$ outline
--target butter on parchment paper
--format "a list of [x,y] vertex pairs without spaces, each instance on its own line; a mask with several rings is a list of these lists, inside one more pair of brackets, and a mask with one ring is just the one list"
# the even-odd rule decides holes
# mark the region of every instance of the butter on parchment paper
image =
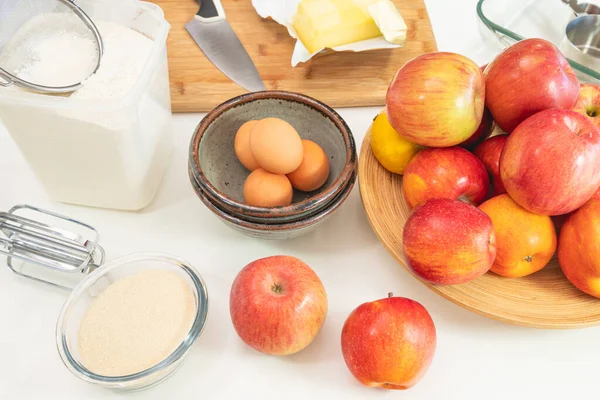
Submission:
[[292,59],[292,67],[306,61],[327,48],[335,51],[363,51],[388,48],[398,48],[405,44],[407,27],[404,20],[395,5],[389,0],[252,0],[253,5],[259,15],[264,18],[271,18],[288,29],[289,34],[297,40]]

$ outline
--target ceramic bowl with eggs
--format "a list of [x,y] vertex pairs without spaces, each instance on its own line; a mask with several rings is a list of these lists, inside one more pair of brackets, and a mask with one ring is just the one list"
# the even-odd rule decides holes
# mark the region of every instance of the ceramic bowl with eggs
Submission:
[[354,138],[345,121],[331,108],[317,100],[301,94],[279,91],[264,91],[239,96],[225,102],[208,113],[198,125],[191,140],[189,152],[189,176],[193,188],[205,205],[216,215],[229,225],[247,234],[267,238],[290,238],[309,232],[341,205],[353,187],[356,179],[357,158]]

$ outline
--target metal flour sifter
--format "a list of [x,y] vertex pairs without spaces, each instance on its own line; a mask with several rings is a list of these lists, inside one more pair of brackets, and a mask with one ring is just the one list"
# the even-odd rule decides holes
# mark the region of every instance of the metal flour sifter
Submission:
[[[92,20],[73,0],[1,0],[0,5],[0,86],[8,87],[13,85],[30,90],[43,93],[55,94],[72,92],[81,87],[81,82],[62,86],[49,86],[34,82],[11,64],[12,54],[3,54],[11,41],[21,34],[21,29],[28,23],[33,22],[36,17],[47,14],[64,14],[65,18],[71,16],[77,16],[75,25],[64,26],[60,29],[69,29],[86,39],[95,42],[96,52],[95,68],[89,73],[89,77],[98,70],[103,52],[103,43],[100,33]],[[35,51],[35,44],[25,40],[26,45],[19,44],[19,52]],[[50,56],[60,58],[60,54]]]

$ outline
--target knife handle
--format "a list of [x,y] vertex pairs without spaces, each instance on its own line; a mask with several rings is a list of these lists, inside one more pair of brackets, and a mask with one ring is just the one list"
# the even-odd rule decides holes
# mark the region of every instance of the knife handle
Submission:
[[225,18],[225,13],[220,0],[199,0],[200,8],[196,16],[196,18],[204,22],[214,22],[226,19]]

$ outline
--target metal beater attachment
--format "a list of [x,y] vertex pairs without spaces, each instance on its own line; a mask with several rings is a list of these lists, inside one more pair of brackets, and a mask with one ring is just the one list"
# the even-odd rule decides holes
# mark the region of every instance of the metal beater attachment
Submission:
[[19,275],[66,289],[71,290],[84,278],[91,272],[102,264],[104,260],[104,251],[98,243],[99,237],[98,232],[92,227],[86,224],[68,217],[27,205],[18,205],[6,212],[0,212],[0,253],[7,255],[7,265],[14,272]]

